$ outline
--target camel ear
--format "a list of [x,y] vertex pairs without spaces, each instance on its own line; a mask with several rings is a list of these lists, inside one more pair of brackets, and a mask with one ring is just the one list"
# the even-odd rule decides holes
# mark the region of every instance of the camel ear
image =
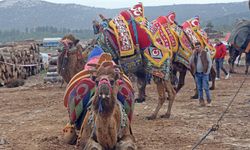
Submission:
[[106,20],[106,17],[103,16],[105,15],[99,14],[99,16],[102,20],[102,21]]
[[90,77],[92,81],[95,81],[96,79],[96,77],[93,73]]
[[120,71],[121,72],[122,71],[122,67],[119,65],[114,65],[114,67],[115,69]]
[[90,73],[90,77],[92,81],[95,81],[96,80],[96,76],[97,70],[95,69],[91,70],[89,70]]
[[101,65],[97,64],[90,63],[86,65],[97,68]]
[[81,40],[77,39],[74,41],[74,45],[78,45],[76,44],[80,42],[79,41]]
[[115,81],[121,78],[122,76],[122,72],[118,71],[116,72],[114,73],[116,73],[114,78],[115,80]]

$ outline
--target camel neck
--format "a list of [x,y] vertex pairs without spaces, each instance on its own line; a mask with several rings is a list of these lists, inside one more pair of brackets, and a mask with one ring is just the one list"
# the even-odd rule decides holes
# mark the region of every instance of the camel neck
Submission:
[[100,143],[106,149],[110,149],[114,148],[114,147],[117,142],[118,132],[118,128],[119,126],[116,121],[116,114],[114,113],[111,114],[113,115],[106,115],[106,116],[102,114],[98,114],[97,113],[95,122],[96,130],[96,136],[98,143]]

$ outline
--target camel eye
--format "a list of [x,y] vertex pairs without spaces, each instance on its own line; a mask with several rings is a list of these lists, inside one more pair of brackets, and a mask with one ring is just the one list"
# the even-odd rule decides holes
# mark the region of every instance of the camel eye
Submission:
[[96,80],[96,76],[92,75],[91,77],[92,81],[95,81]]
[[110,80],[110,84],[113,86],[115,82],[114,80]]
[[99,81],[97,80],[95,82],[97,86],[99,83]]

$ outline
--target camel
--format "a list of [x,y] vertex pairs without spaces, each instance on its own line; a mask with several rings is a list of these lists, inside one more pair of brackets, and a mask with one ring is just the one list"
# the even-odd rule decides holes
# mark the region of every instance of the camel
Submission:
[[[156,43],[155,42],[152,46],[150,41],[153,37],[150,32],[141,27],[139,23],[134,20],[135,16],[131,14],[135,14],[141,10],[142,6],[140,3],[137,8],[128,10],[131,12],[125,11],[121,12],[124,16],[120,15],[119,18],[111,19],[107,19],[101,15],[102,20],[102,24],[96,24],[98,25],[97,29],[98,37],[96,41],[99,46],[107,53],[111,54],[114,61],[120,65],[125,74],[130,73],[134,73],[138,78],[138,83],[140,83],[139,90],[139,101],[145,100],[146,75],[146,71],[152,74],[157,87],[159,98],[158,104],[155,110],[147,119],[155,119],[160,109],[167,98],[165,91],[168,93],[168,97],[169,103],[167,112],[160,117],[166,118],[170,118],[171,110],[176,93],[171,83],[170,78],[170,59],[172,54],[170,50]],[[130,43],[132,45],[125,45],[125,48],[129,47],[130,49],[123,54],[127,55],[125,56],[121,53],[121,49],[119,48],[118,39],[114,34],[115,29],[114,22],[115,20],[120,19],[123,21],[126,21],[125,16],[129,17],[130,22],[126,35],[131,36]],[[154,52],[163,55],[158,59],[156,60],[153,58]],[[113,28],[105,26],[112,22],[113,24],[109,26],[113,26]],[[136,34],[136,32],[141,34],[138,37]],[[136,25],[136,31],[134,30]],[[127,54],[128,51],[131,54]],[[128,43],[122,41],[126,44]]]
[[[102,53],[100,57],[94,58],[85,65],[85,70],[80,72],[70,81],[65,94],[66,105],[69,110],[71,123],[64,128],[64,141],[70,144],[74,144],[77,139],[77,146],[82,149],[95,149],[100,150],[105,149],[130,150],[136,149],[134,137],[131,128],[131,124],[133,109],[133,102],[134,104],[133,96],[132,85],[126,76],[122,73],[117,65],[113,62],[110,54]],[[79,116],[75,110],[79,106],[72,107],[72,103],[75,103],[80,95],[73,95],[73,101],[71,101],[72,95],[76,91],[82,87],[86,87],[87,86],[89,91],[95,91],[91,99],[85,95],[87,91],[83,92],[84,98],[81,98],[81,101],[91,103],[83,107],[87,110],[81,110],[81,114]],[[79,134],[78,137],[75,130],[78,120],[82,120]],[[124,98],[117,99],[118,94],[120,98],[122,93]],[[70,114],[76,114],[76,117]],[[125,94],[123,93],[125,89]]]
[[[58,67],[58,72],[63,78],[66,83],[68,83],[73,76],[77,73],[83,69],[84,63],[83,59],[82,58],[81,53],[83,50],[82,46],[78,43],[79,41],[72,35],[71,34],[64,36],[62,39],[62,47],[65,49],[60,49],[59,51],[60,53],[58,58],[57,69]],[[71,68],[71,71],[68,71],[68,68]]]
[[74,75],[83,70],[83,68],[86,63],[87,57],[89,52],[93,45],[93,42],[95,41],[91,41],[87,46],[83,48],[79,43],[79,40],[71,34],[68,34],[63,37],[61,41],[61,45],[59,49],[58,48],[59,53],[57,65],[58,70],[57,70],[59,74],[63,77],[63,79],[67,84],[71,80]]
[[[108,19],[101,15],[102,23],[98,24],[96,21],[94,25],[95,31],[98,35],[97,44],[101,46],[105,52],[111,53],[113,59],[121,66],[126,75],[132,73],[137,76],[138,94],[137,102],[141,102],[145,100],[146,77],[146,73],[152,74],[155,83],[157,87],[158,97],[158,104],[156,108],[152,114],[146,118],[151,120],[156,118],[159,111],[166,99],[168,98],[169,102],[167,112],[160,118],[170,118],[171,110],[176,93],[171,83],[170,78],[170,71],[171,61],[170,61],[172,54],[171,50],[156,42],[155,37],[159,32],[153,35],[149,29],[141,25],[137,20],[137,18],[145,19],[143,12],[143,7],[141,3],[137,4],[131,9],[122,11],[118,17],[112,19]],[[124,33],[117,32],[121,28],[126,30],[120,31]],[[119,22],[126,22],[129,24],[124,23],[120,26]],[[121,49],[125,47],[127,50],[122,51]],[[169,93],[167,97],[165,92]],[[127,26],[121,26],[125,24]],[[121,37],[119,35],[125,35]],[[123,41],[121,39],[127,39]]]
[[[235,25],[234,29],[233,29],[228,41],[229,42],[231,46],[229,48],[230,56],[229,61],[230,67],[230,71],[231,73],[235,73],[234,68],[234,63],[237,57],[238,56],[242,53],[244,52],[248,55],[249,55],[250,49],[250,20],[241,20]],[[249,74],[248,73],[249,64],[246,64],[246,67],[245,74]],[[247,59],[249,56],[245,58]],[[249,60],[248,61],[249,63]]]
[[[175,20],[175,14],[173,11],[166,16],[161,16],[157,18],[157,19],[152,22],[156,22],[155,21],[162,23],[160,24],[165,27],[165,30],[169,30],[168,33],[173,40],[171,44],[173,45],[173,49],[174,56],[172,60],[172,73],[173,75],[172,84],[177,84],[175,83],[177,72],[179,72],[178,83],[177,87],[175,87],[176,92],[180,92],[179,91],[184,85],[185,77],[188,70],[189,70],[193,77],[194,79],[194,73],[191,72],[189,64],[189,59],[192,53],[193,53],[194,45],[195,42],[200,42],[203,47],[204,48],[208,49],[212,57],[213,57],[215,53],[215,49],[214,48],[208,40],[205,32],[200,29],[199,24],[199,18],[192,18],[186,21],[180,26]],[[212,85],[210,88],[211,90],[215,89],[215,81],[216,73],[213,67],[212,66],[211,73],[210,71],[212,81]],[[193,98],[198,98],[198,97],[197,89],[195,95],[191,97]]]
[[94,80],[97,84],[97,90],[92,98],[92,106],[88,112],[84,120],[80,131],[77,145],[78,145],[83,149],[89,150],[96,149],[100,150],[105,149],[109,149],[130,150],[136,149],[134,142],[134,138],[131,132],[130,127],[131,129],[130,122],[121,103],[116,99],[117,95],[119,86],[116,81],[120,78],[119,72],[116,71],[114,66],[112,62],[103,62],[96,72],[96,75],[94,75]]

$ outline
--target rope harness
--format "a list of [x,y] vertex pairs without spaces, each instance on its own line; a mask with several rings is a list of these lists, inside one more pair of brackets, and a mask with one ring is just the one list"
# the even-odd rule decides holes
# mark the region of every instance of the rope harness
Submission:
[[[121,116],[120,120],[120,124],[117,134],[118,132],[117,137],[118,140],[122,138],[123,134],[122,136],[122,129],[123,129],[127,126],[129,125],[127,123],[128,117],[123,106],[121,102],[117,100],[117,102],[119,106]],[[90,110],[88,111],[91,111],[90,114],[87,125],[89,126],[93,126],[90,128],[92,128],[91,137],[92,138],[96,140],[96,128],[95,119],[96,117],[93,111]],[[81,135],[80,136],[81,138]]]
[[232,99],[229,103],[227,107],[224,112],[222,112],[221,116],[219,118],[216,123],[215,125],[214,123],[210,129],[209,128],[206,134],[198,141],[192,149],[193,150],[194,150],[201,144],[203,140],[205,140],[210,133],[218,130],[220,126],[219,124],[223,118],[224,116],[228,111],[233,102],[238,94],[243,85],[246,80],[247,76],[246,78],[246,75],[243,81],[237,91]]

